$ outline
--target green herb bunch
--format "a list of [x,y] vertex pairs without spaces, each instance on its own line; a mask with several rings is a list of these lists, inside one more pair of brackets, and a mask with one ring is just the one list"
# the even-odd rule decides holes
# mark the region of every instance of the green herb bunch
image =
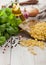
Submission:
[[12,9],[10,8],[4,8],[0,10],[0,46],[4,44],[7,39],[9,39],[9,37],[13,35],[17,35],[19,32],[19,30],[18,25],[22,22],[20,18],[16,18],[14,14],[12,13]]

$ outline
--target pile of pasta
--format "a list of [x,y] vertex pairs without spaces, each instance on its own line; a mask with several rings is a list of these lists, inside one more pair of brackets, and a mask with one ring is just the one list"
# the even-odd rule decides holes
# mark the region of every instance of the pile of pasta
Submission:
[[31,27],[31,29],[30,33],[33,38],[40,40],[46,40],[46,22],[40,22],[35,25]]

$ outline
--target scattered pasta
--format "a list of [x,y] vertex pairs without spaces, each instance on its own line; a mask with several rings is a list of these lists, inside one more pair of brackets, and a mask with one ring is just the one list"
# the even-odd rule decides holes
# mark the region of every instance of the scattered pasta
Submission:
[[46,48],[45,47],[45,43],[42,41],[38,41],[36,38],[35,40],[31,39],[27,39],[27,41],[25,38],[24,40],[20,40],[20,45],[28,47],[28,49],[32,54],[36,55],[36,52],[34,50],[34,46],[38,47],[42,49]]

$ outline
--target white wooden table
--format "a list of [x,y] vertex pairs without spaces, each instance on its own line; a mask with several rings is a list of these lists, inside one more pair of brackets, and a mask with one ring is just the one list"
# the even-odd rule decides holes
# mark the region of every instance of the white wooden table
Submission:
[[[11,51],[10,47],[4,48],[5,47],[0,47],[0,65],[10,65],[10,49]],[[11,46],[10,43],[9,45]],[[3,50],[6,49],[5,51]]]
[[31,53],[27,51],[27,49],[18,45],[16,48],[13,48],[12,52],[11,65],[46,65],[46,49],[44,50],[39,49],[41,48],[35,48],[37,53],[37,55],[35,56],[31,54],[29,54]]
[[[41,48],[35,48],[35,49],[37,53],[37,55],[35,56],[31,54],[29,54],[31,53],[27,51],[27,48],[21,47],[19,44],[15,49],[15,46],[12,50],[12,51],[11,55],[12,53],[11,58],[11,64],[10,63],[10,47],[8,48],[7,49],[4,55],[2,52],[2,48],[0,46],[0,65],[41,65],[46,65],[46,49],[44,50],[39,49]],[[0,0],[0,8],[2,4],[8,4],[10,0]],[[41,6],[39,4],[39,8],[43,7],[44,5],[45,4],[46,4],[45,0],[40,0]],[[25,8],[23,7],[25,7],[30,9],[31,6],[25,6],[20,8],[23,9]],[[36,5],[35,7],[37,7]],[[14,0],[12,0],[12,1],[13,1]],[[21,1],[22,1],[23,0],[21,0]]]

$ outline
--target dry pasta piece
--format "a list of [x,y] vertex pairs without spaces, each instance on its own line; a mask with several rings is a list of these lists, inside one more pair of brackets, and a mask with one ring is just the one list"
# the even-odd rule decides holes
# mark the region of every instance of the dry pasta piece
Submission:
[[31,52],[33,55],[37,55],[37,53],[35,51],[31,50]]
[[34,50],[34,48],[30,46],[29,48],[28,46],[28,51],[30,51],[33,55],[37,55],[37,54]]

